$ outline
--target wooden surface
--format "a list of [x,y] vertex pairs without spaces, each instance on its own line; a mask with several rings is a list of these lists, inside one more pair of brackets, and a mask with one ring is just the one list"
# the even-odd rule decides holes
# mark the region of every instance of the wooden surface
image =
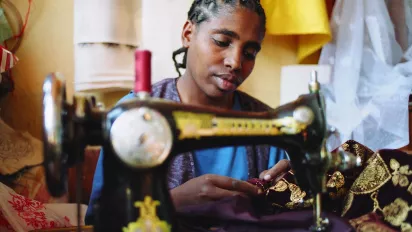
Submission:
[[[82,169],[81,198],[81,203],[87,205],[88,205],[91,193],[94,174],[95,172],[96,166],[100,152],[100,147],[95,147],[91,148],[86,149],[84,162],[81,165]],[[74,167],[69,169],[68,179],[69,197],[69,203],[76,203],[76,170]]]
[[[69,227],[65,228],[53,228],[49,229],[33,230],[29,232],[77,232],[77,227]],[[82,232],[92,232],[94,231],[92,226],[82,226],[81,229]]]

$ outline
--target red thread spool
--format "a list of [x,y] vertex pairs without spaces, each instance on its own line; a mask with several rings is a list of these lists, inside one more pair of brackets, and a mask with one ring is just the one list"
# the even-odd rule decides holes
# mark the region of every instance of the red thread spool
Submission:
[[134,92],[137,93],[142,92],[151,93],[151,52],[147,50],[136,50],[135,55],[135,77]]

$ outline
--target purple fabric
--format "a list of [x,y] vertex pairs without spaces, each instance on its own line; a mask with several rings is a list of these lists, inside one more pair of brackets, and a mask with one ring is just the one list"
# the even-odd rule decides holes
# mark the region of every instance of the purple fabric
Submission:
[[[195,171],[193,153],[189,152],[190,153],[184,153],[174,157],[169,166],[168,180],[169,190],[176,187],[195,177]],[[264,145],[259,146],[246,146],[248,158],[248,174],[249,178],[257,177],[259,173],[267,169],[270,149],[270,146]],[[152,86],[152,97],[162,98],[178,102],[181,102],[176,86],[177,78],[167,78],[157,83]],[[235,91],[238,96],[242,111],[260,112],[270,110],[271,108],[265,104],[247,94],[240,91]]]
[[[272,215],[261,215],[250,199],[239,196],[224,199],[217,202],[212,202],[200,205],[187,207],[178,209],[178,217],[181,222],[182,227],[184,231],[208,231],[231,232],[254,231],[258,232],[275,231],[310,231],[309,228],[312,224],[312,210],[298,211],[284,213]],[[345,220],[334,214],[326,214],[330,222],[329,232],[346,232],[355,231],[353,227]]]

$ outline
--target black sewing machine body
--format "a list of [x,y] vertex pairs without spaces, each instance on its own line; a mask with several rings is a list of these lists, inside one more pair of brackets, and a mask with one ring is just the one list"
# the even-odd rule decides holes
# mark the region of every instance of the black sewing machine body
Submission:
[[[301,187],[311,193],[322,192],[323,185],[321,177],[312,174],[315,172],[322,173],[328,159],[323,158],[319,155],[326,136],[326,125],[323,116],[320,95],[317,93],[303,96],[296,101],[270,112],[258,113],[250,113],[218,110],[213,108],[203,108],[154,99],[141,100],[137,99],[125,102],[115,107],[108,112],[104,120],[103,134],[104,160],[104,186],[99,207],[101,211],[97,219],[106,226],[114,225],[112,221],[117,221],[123,225],[138,218],[139,213],[137,208],[131,207],[135,201],[141,201],[148,196],[160,201],[158,208],[159,217],[173,222],[173,207],[167,189],[166,176],[168,164],[172,157],[181,153],[201,149],[234,145],[251,145],[268,144],[282,148],[289,152],[296,175]],[[138,157],[136,163],[142,167],[136,168],[133,159],[127,161],[126,154],[133,156],[131,151],[125,152],[125,156],[119,155],[131,143],[138,146],[150,138],[143,137],[159,137],[157,141],[164,139],[159,146],[165,147],[166,153],[151,157],[158,160],[152,163],[159,163],[158,167],[147,167]],[[296,115],[299,109],[309,113],[311,123],[293,131]],[[204,133],[186,133],[184,126],[192,122],[203,122],[196,130],[204,130]],[[213,124],[220,119],[230,123],[226,128],[219,128],[220,124]],[[139,127],[146,123],[151,130],[139,131]],[[276,120],[286,119],[285,123],[276,125]],[[291,132],[282,132],[286,128]],[[227,133],[219,132],[228,129]],[[181,121],[188,123],[183,126]],[[133,140],[129,143],[124,140]]]
[[58,75],[51,75],[46,79],[44,91],[44,105],[45,119],[44,136],[46,176],[50,192],[57,196],[65,192],[66,176],[67,168],[81,162],[84,149],[89,145],[102,145],[104,151],[103,168],[104,183],[101,196],[94,208],[94,230],[99,231],[132,231],[150,223],[163,231],[177,231],[173,204],[169,194],[167,183],[167,174],[169,162],[173,157],[181,153],[200,149],[233,145],[253,145],[266,144],[285,149],[290,158],[297,182],[302,189],[316,198],[314,217],[314,230],[318,231],[324,229],[324,223],[321,218],[320,194],[325,191],[325,173],[332,165],[341,165],[333,155],[326,151],[325,144],[328,134],[321,91],[316,90],[309,94],[301,96],[295,101],[268,112],[254,113],[250,112],[228,111],[215,108],[197,107],[155,98],[138,96],[134,99],[120,103],[108,111],[99,109],[92,98],[85,96],[75,96],[73,104],[66,104],[64,85]]

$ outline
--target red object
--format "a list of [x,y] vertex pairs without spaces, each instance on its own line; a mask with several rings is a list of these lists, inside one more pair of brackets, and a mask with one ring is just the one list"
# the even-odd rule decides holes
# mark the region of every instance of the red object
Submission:
[[16,56],[6,49],[4,47],[0,46],[0,73],[2,73],[9,70],[10,69],[16,64],[18,60]]
[[135,79],[134,92],[136,93],[143,92],[150,93],[151,91],[151,52],[147,50],[136,50],[135,55]]
[[26,13],[25,20],[20,32],[18,33],[20,34],[15,35],[14,38],[18,38],[22,36],[24,33],[27,25],[30,12],[31,12],[32,0],[28,0],[29,5],[28,6],[28,11]]

